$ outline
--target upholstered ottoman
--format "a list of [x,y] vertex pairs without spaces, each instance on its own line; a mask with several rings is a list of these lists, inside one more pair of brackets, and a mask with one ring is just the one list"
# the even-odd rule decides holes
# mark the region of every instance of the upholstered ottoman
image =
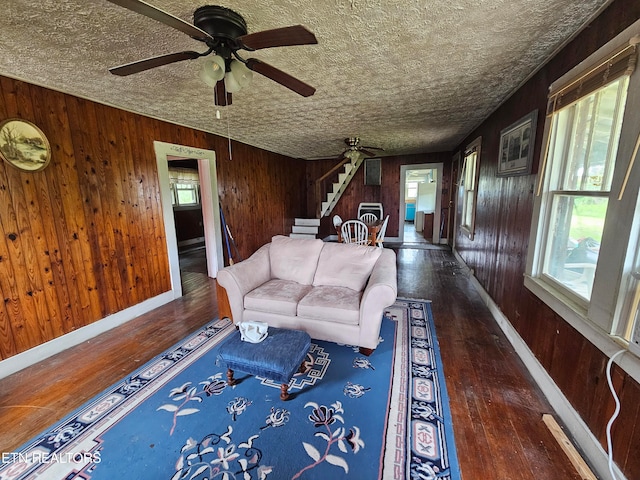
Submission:
[[252,343],[241,340],[240,331],[235,332],[220,346],[219,355],[228,368],[227,375],[227,383],[231,386],[237,382],[233,377],[235,369],[257,376],[261,376],[282,384],[280,398],[285,401],[289,398],[288,385],[293,375],[303,367],[303,362],[310,347],[311,339],[307,332],[269,327],[266,339],[259,343]]

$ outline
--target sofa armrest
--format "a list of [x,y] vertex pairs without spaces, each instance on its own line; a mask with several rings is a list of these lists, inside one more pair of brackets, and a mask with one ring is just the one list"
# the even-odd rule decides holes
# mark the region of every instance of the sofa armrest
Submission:
[[236,324],[242,321],[242,316],[244,308],[244,296],[249,292],[271,279],[271,274],[269,254],[269,248],[270,244],[266,244],[259,249],[247,259],[238,263],[226,267],[219,271],[217,277],[217,281],[225,290],[227,294],[233,320]]
[[360,332],[359,347],[376,348],[378,340],[384,309],[394,303],[397,297],[397,277],[396,256],[394,250],[384,249],[381,254],[373,269],[368,282],[363,293],[360,308]]

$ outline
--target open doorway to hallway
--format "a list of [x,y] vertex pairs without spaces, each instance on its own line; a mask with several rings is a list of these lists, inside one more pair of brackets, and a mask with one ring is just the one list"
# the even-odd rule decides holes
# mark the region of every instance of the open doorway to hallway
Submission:
[[[156,155],[162,202],[163,216],[173,295],[177,298],[183,295],[183,285],[187,285],[183,278],[187,273],[215,278],[219,269],[223,268],[222,242],[215,158],[215,152],[207,150],[155,141],[154,146]],[[204,275],[199,272],[186,272],[182,275],[179,243],[176,231],[177,223],[173,205],[180,204],[180,196],[182,196],[186,204],[196,204],[193,200],[197,198],[201,205],[202,237],[196,236],[196,242],[203,240],[204,248],[200,253],[203,265],[197,267],[205,270]],[[173,181],[173,188],[168,164],[193,158],[197,167],[191,174]]]
[[439,244],[441,240],[441,207],[442,175],[443,163],[429,164],[405,165],[401,166],[400,183],[400,209],[399,213],[400,227],[399,232],[400,242],[404,244]]
[[204,233],[204,221],[202,209],[202,201],[197,159],[168,156],[169,167],[169,178],[178,250],[181,281],[183,294],[188,294],[202,282],[206,280],[208,271],[207,264],[207,256]]

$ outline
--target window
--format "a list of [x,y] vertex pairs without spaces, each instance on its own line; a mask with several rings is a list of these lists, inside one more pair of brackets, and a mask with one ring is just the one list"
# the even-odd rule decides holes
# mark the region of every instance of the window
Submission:
[[542,273],[585,301],[590,300],[603,232],[627,91],[628,77],[624,76],[570,105],[553,113],[551,137],[547,162],[551,179],[545,197],[549,206],[547,234],[541,249],[543,257]]
[[174,186],[176,193],[176,203],[181,206],[188,205],[195,205],[199,203],[198,198],[198,184],[193,184],[175,183]]
[[481,139],[480,136],[470,144],[465,151],[460,183],[460,190],[461,212],[460,226],[464,233],[471,239],[473,239],[475,224],[475,216],[477,193],[478,165]]
[[640,185],[640,160],[635,160],[639,144],[640,119],[629,106],[640,103],[640,77],[633,73],[637,57],[636,46],[631,39],[640,32],[639,21],[550,86],[544,144],[535,200],[525,282],[526,286],[573,326],[602,349],[611,348],[611,335],[627,341],[631,340],[637,307],[637,256],[640,215],[638,192]]
[[414,199],[417,197],[418,187],[418,182],[407,182],[406,187],[406,194],[405,192],[406,199]]
[[170,186],[172,197],[172,204],[175,206],[192,206],[200,204],[199,187],[199,176],[197,170],[175,168],[169,170]]

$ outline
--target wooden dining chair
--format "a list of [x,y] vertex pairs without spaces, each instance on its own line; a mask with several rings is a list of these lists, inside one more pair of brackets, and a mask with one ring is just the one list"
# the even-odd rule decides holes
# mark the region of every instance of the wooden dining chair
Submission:
[[366,245],[368,244],[368,228],[366,224],[359,220],[348,220],[342,223],[341,230],[342,241],[345,243],[352,243]]
[[387,215],[376,237],[376,244],[379,248],[383,248],[383,243],[389,218],[389,215]]
[[366,224],[370,224],[374,223],[378,221],[378,217],[373,213],[363,213],[359,218],[359,220]]
[[332,221],[337,234],[338,240],[338,242],[342,242],[341,231],[341,226],[343,222],[342,218],[338,215],[334,215]]

